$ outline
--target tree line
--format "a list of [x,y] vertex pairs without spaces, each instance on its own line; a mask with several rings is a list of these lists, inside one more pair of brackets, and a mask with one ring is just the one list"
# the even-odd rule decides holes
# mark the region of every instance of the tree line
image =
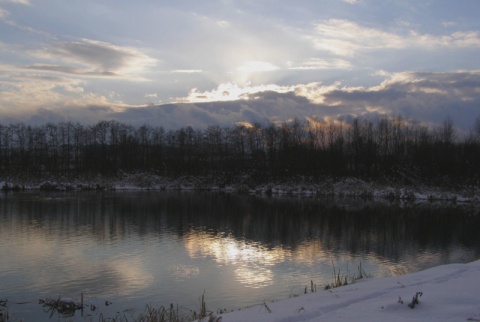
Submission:
[[165,176],[200,175],[216,177],[231,182],[236,177],[247,174],[259,180],[278,180],[294,176],[322,177],[327,176],[355,176],[375,179],[386,177],[403,179],[414,178],[476,180],[480,177],[480,116],[476,121],[474,130],[467,134],[458,134],[451,118],[446,118],[442,125],[435,128],[399,116],[374,119],[357,118],[347,121],[294,120],[282,123],[240,123],[230,126],[210,126],[201,130],[189,126],[173,130],[166,130],[162,127],[149,125],[134,126],[116,121],[101,121],[93,125],[86,125],[70,122],[52,123],[36,126],[19,123],[0,125],[0,171],[4,174],[36,177],[55,176],[77,177],[82,176],[115,176],[121,173],[147,172]]

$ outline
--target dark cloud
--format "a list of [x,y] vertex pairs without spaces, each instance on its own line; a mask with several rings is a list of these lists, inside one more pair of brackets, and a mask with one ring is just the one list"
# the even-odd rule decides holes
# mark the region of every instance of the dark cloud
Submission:
[[45,71],[56,72],[79,75],[80,71],[78,69],[70,67],[64,66],[53,65],[35,64],[36,65],[23,66],[19,68],[29,70]]
[[29,70],[33,70],[47,72],[60,73],[80,76],[97,77],[122,77],[122,75],[113,72],[107,71],[86,71],[81,69],[65,66],[54,65],[38,64],[34,64],[36,65],[23,66],[19,69]]
[[66,83],[72,83],[72,80],[70,79],[60,77],[44,75],[33,75],[29,74],[31,75],[13,75],[9,78],[12,79],[29,80],[40,81],[44,81],[46,82],[59,84]]
[[365,113],[377,109],[389,114],[398,114],[421,121],[437,123],[448,117],[452,117],[458,126],[465,128],[471,127],[473,119],[480,114],[480,73],[472,72],[458,72],[456,73],[406,73],[385,83],[377,88],[361,89],[350,91],[336,90],[326,94],[326,102],[336,102],[347,110],[363,109]]
[[54,49],[54,50],[72,57],[87,64],[92,64],[101,67],[101,69],[107,71],[120,69],[126,65],[128,65],[131,60],[136,58],[136,55],[131,51],[106,43],[95,41],[85,40],[82,42],[72,42],[56,43]]
[[8,123],[23,122],[35,125],[40,125],[52,122],[50,123],[69,122],[67,121],[78,122],[84,124],[92,124],[97,122],[100,120],[106,120],[115,119],[115,112],[111,107],[103,106],[90,105],[82,107],[75,106],[71,106],[53,109],[40,108],[27,115],[17,116],[10,116],[0,119],[2,123]]
[[157,61],[149,56],[134,48],[114,45],[110,43],[87,39],[81,39],[80,41],[66,42],[53,42],[48,44],[47,48],[39,50],[30,51],[30,53],[37,58],[48,61],[61,61],[67,64],[71,64],[74,66],[63,66],[55,64],[33,64],[22,68],[26,69],[41,71],[67,73],[67,74],[85,76],[100,76],[117,77],[121,74],[127,74],[133,71],[138,73],[144,71],[145,67],[154,65]]
[[[471,128],[476,117],[480,115],[480,72],[457,72],[453,73],[408,73],[398,74],[378,86],[358,89],[339,88],[323,93],[324,101],[316,104],[303,96],[299,96],[293,92],[283,93],[268,91],[249,95],[248,100],[243,100],[228,102],[196,103],[197,115],[203,115],[199,120],[199,125],[204,125],[215,120],[221,123],[230,124],[240,121],[252,122],[270,120],[284,121],[293,118],[315,117],[320,118],[328,117],[356,116],[400,115],[423,122],[434,123],[440,123],[447,117],[452,117],[456,125],[462,128]],[[184,113],[188,114],[192,107],[188,104],[177,105],[173,117]],[[199,110],[203,110],[203,114],[199,114]]]
[[376,104],[374,105],[384,104],[384,102],[389,101],[403,99],[407,95],[406,91],[396,88],[389,88],[381,91],[367,91],[363,89],[349,91],[341,90],[335,90],[325,94],[325,102],[332,104],[339,102],[353,102],[356,104],[366,105],[367,104]]
[[62,122],[66,121],[66,120],[65,116],[59,113],[50,110],[44,109],[39,109],[38,111],[29,118],[28,123],[39,124],[43,124],[51,122],[54,123]]
[[188,103],[154,105],[116,110],[107,106],[98,105],[81,108],[61,108],[54,110],[39,109],[28,119],[34,123],[71,120],[91,123],[99,120],[112,119],[136,125],[145,124],[160,126],[170,129],[187,126],[202,128],[212,125],[222,125],[229,126],[237,122],[286,121],[293,118],[303,119],[309,117],[321,119],[327,117],[339,118],[364,117],[383,115],[399,115],[422,122],[441,124],[446,117],[451,117],[457,127],[468,129],[472,128],[474,121],[480,114],[480,72],[458,72],[454,73],[404,73],[396,74],[379,85],[368,88],[343,88],[337,86],[327,89],[320,87],[315,90],[309,89],[314,94],[310,100],[300,91],[281,93],[273,91],[267,91],[248,95],[247,99],[222,102]]
[[175,128],[189,126],[203,128],[213,125],[229,126],[239,121],[254,122],[264,122],[276,120],[286,120],[297,117],[302,118],[315,113],[318,106],[312,103],[304,97],[295,95],[294,93],[263,92],[253,95],[251,99],[234,101],[220,102],[170,104],[152,106],[148,106],[140,108],[130,108],[118,113],[112,113],[110,116],[115,119],[124,122],[139,124],[147,123],[153,125],[158,125],[168,128]]

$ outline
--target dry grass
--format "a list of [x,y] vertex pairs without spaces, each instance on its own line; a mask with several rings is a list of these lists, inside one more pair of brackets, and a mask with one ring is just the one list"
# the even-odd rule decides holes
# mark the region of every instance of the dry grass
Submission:
[[357,268],[357,273],[352,275],[350,279],[350,284],[348,274],[344,275],[341,275],[341,272],[339,268],[338,272],[337,274],[335,266],[332,261],[333,271],[333,279],[332,283],[326,285],[324,289],[327,290],[355,283],[357,280],[370,277],[363,269],[361,264],[361,262]]
[[169,308],[161,307],[157,308],[147,305],[144,312],[135,317],[131,316],[130,319],[124,314],[119,314],[114,318],[107,318],[100,316],[98,321],[101,322],[184,322],[197,321],[220,322],[222,317],[215,317],[212,313],[207,311],[204,294],[201,296],[200,308],[200,312],[193,311],[188,315],[180,313],[178,306],[171,304]]

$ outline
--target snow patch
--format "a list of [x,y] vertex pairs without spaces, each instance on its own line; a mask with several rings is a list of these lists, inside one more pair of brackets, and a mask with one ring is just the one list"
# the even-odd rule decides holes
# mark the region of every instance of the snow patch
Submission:
[[450,264],[407,275],[383,278],[363,279],[356,283],[330,290],[312,293],[282,301],[268,303],[222,315],[222,322],[259,321],[269,322],[292,321],[420,321],[428,322],[432,321],[480,321],[480,289],[477,282],[480,272],[480,260],[467,264]]

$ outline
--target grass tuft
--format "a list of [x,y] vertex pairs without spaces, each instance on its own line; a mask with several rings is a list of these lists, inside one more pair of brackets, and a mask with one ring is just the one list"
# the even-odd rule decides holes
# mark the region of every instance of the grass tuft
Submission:
[[[207,311],[204,294],[202,294],[200,301],[200,310],[198,314],[189,310],[190,313],[180,312],[178,305],[170,304],[170,307],[162,307],[157,308],[147,305],[142,313],[136,314],[134,309],[127,309],[117,313],[114,317],[107,317],[101,312],[98,317],[98,322],[186,322],[193,321],[220,322],[222,318],[216,316],[211,312]],[[62,298],[54,299],[48,298],[43,300],[39,300],[39,304],[43,307],[45,312],[50,314],[51,319],[56,312],[63,318],[69,318],[74,316],[76,310],[81,310],[83,315],[83,292],[81,303],[77,303],[69,298]],[[8,310],[0,309],[0,322],[9,322]],[[90,308],[92,312],[98,308],[91,303]],[[6,301],[0,301],[0,306],[6,306]],[[105,305],[107,306],[112,303],[106,300]]]
[[333,273],[333,279],[332,283],[326,285],[324,289],[327,290],[355,283],[357,280],[371,277],[362,269],[361,262],[357,268],[357,274],[354,274],[350,279],[350,284],[348,281],[348,274],[346,275],[341,275],[341,270],[339,269],[337,274],[336,269],[334,264],[332,261]]

